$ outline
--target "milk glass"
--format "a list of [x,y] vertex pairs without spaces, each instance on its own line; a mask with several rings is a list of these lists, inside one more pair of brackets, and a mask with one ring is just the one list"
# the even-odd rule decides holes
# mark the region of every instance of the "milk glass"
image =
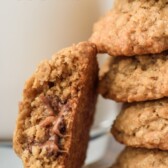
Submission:
[[[18,111],[18,103],[21,98],[22,89],[26,79],[31,75],[40,61],[47,58],[50,58],[52,54],[61,49],[69,46],[74,43],[80,42],[88,39],[91,33],[93,24],[100,16],[104,14],[106,10],[110,9],[112,5],[113,0],[11,0],[1,0],[0,3],[0,95],[1,93],[0,100],[0,140],[5,139],[11,139],[13,132]],[[118,107],[113,101],[106,101],[100,98],[98,102],[97,113],[95,119],[95,126],[107,119],[113,120]],[[99,62],[102,63],[105,57],[99,55]]]

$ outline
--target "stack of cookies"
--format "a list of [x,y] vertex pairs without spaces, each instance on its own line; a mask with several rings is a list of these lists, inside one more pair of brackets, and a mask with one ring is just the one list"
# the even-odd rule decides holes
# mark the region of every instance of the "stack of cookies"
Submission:
[[168,18],[168,0],[116,0],[114,7],[107,15],[95,24],[93,34],[90,40],[97,45],[99,52],[103,53],[107,53],[111,56],[104,66],[101,71],[100,77],[99,92],[105,97],[120,102],[124,103],[123,107],[112,127],[112,133],[118,141],[128,146],[118,159],[114,167],[120,168],[137,168],[146,167],[151,168],[168,167],[167,152],[165,152],[168,148],[168,94]]

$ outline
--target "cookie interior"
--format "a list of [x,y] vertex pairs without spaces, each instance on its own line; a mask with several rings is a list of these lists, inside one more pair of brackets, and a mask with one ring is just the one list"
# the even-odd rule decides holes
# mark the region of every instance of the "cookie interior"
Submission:
[[[39,66],[35,74],[30,78],[26,84],[23,95],[23,99],[19,106],[19,111],[20,111],[18,120],[17,129],[14,140],[14,147],[16,151],[21,157],[24,163],[25,167],[37,168],[46,167],[46,168],[59,166],[64,164],[64,158],[67,158],[71,149],[71,143],[73,137],[72,133],[74,129],[73,121],[78,123],[80,117],[75,113],[80,112],[79,106],[84,109],[82,104],[80,104],[83,98],[84,92],[90,96],[91,96],[93,102],[89,106],[93,112],[93,106],[95,102],[96,95],[93,87],[96,81],[97,66],[95,57],[96,49],[83,44],[83,50],[78,48],[79,46],[72,49],[64,50],[53,56],[51,60],[42,62]],[[88,117],[90,117],[89,122],[86,121],[87,131],[88,132],[92,118],[88,112]],[[92,90],[90,95],[87,90],[86,82],[88,83],[88,87]],[[91,72],[89,72],[93,63],[95,64]],[[85,148],[87,142],[81,142]],[[83,141],[86,141],[88,137],[87,132],[86,137]],[[82,160],[86,156],[81,156]],[[90,78],[85,75],[89,75],[90,73]],[[83,101],[84,105],[87,101]],[[84,115],[83,113],[78,115]],[[90,61],[91,66],[89,64]]]

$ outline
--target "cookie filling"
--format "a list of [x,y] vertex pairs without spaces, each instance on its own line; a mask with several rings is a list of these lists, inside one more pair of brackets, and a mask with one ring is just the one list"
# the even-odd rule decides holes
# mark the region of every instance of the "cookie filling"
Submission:
[[45,155],[48,156],[52,156],[56,157],[64,153],[66,153],[66,151],[63,146],[62,141],[69,135],[66,135],[66,124],[65,117],[68,112],[70,109],[70,107],[68,101],[62,101],[56,96],[52,96],[48,95],[44,96],[44,95],[39,96],[44,112],[43,110],[43,114],[44,118],[39,121],[38,128],[44,130],[44,138],[41,138],[40,141],[33,137],[34,139],[33,140],[29,140],[30,142],[28,146],[29,146],[29,152],[32,153],[32,146],[37,146],[39,147],[41,151],[45,151]]
[[44,120],[40,122],[40,126],[45,128],[45,129],[49,128],[49,138],[41,147],[46,149],[50,155],[50,153],[53,153],[58,154],[66,152],[66,151],[62,149],[61,143],[61,139],[67,136],[65,135],[66,131],[66,125],[64,117],[66,114],[68,110],[64,110],[68,107],[67,102],[59,102],[61,101],[57,98],[59,97],[47,96],[41,96],[42,102],[44,103],[48,110],[49,114],[49,116],[44,119]]

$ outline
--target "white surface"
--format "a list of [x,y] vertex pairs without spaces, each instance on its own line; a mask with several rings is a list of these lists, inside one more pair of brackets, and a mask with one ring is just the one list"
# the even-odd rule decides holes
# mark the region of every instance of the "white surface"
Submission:
[[[111,8],[112,0],[11,0],[4,0],[0,2],[0,53],[0,74],[1,78],[0,87],[0,100],[1,104],[0,109],[1,113],[0,122],[2,126],[0,128],[0,138],[11,138],[12,136],[18,109],[18,101],[20,100],[24,82],[31,75],[39,61],[45,58],[50,57],[52,53],[64,47],[80,41],[85,40],[90,36],[93,22],[95,22],[107,9]],[[96,121],[100,120],[105,116],[105,112],[110,111],[101,107],[102,115],[98,114],[99,117],[96,117]]]
[[103,157],[106,152],[106,147],[109,141],[109,136],[105,136],[105,135],[101,137],[96,140],[90,141],[88,149],[87,154],[86,164],[90,164],[96,161],[97,161]]
[[21,161],[17,156],[12,149],[13,148],[0,147],[0,168],[23,168]]

